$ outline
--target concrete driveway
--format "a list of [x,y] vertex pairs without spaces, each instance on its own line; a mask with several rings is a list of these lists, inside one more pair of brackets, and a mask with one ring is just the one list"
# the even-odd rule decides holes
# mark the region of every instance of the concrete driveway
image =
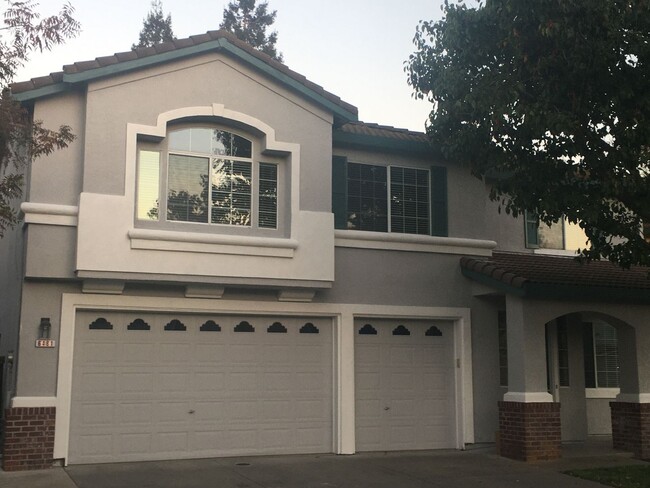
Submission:
[[527,488],[551,487],[602,488],[601,485],[564,475],[560,471],[574,467],[602,466],[641,463],[630,458],[629,454],[610,451],[607,455],[585,458],[567,456],[561,461],[531,465],[495,456],[493,448],[463,451],[435,451],[380,454],[359,454],[352,456],[320,455],[255,457],[93,465],[81,465],[28,473],[0,473],[0,485],[4,488],[227,488],[465,488],[471,487],[498,488],[510,487]]

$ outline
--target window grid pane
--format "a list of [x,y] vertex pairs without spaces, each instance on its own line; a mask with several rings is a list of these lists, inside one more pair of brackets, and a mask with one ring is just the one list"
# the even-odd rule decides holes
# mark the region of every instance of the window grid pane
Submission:
[[508,386],[508,368],[507,345],[507,332],[506,311],[498,311],[498,336],[499,358],[500,380],[500,386]]
[[387,167],[354,163],[349,163],[348,168],[348,229],[386,232],[388,228],[387,203]]
[[251,197],[252,175],[252,164],[248,162],[226,160],[217,158],[213,158],[211,162],[211,223],[247,226],[251,226]]
[[428,177],[428,171],[410,168],[390,167],[391,181],[390,185],[391,199],[391,232],[415,234],[430,234],[430,210]]
[[618,348],[616,329],[611,325],[604,323],[597,323],[593,325],[594,335],[594,350],[597,388],[614,388],[619,387]]
[[169,155],[168,173],[167,220],[203,223],[208,223],[208,159],[199,157],[176,155]]
[[261,228],[277,228],[277,215],[278,187],[277,164],[260,163],[259,168],[260,175],[259,178],[259,209],[258,226]]
[[559,386],[566,387],[570,386],[569,363],[568,331],[566,319],[558,319],[557,326],[558,355],[559,371]]

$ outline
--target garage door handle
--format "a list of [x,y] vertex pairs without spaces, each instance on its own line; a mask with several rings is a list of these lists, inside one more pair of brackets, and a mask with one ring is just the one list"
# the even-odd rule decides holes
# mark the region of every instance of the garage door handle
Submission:
[[188,413],[190,414],[194,414],[195,412],[195,410],[189,410]]

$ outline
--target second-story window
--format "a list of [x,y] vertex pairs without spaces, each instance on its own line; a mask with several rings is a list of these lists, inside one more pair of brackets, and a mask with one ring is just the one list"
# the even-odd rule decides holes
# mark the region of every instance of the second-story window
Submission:
[[564,221],[562,220],[554,223],[550,226],[540,221],[534,212],[525,211],[525,225],[526,247],[530,248],[551,249],[556,249],[560,250],[565,248]]
[[254,142],[241,136],[225,130],[206,127],[192,127],[169,131],[164,151],[141,150],[139,155],[138,196],[137,219],[182,223],[211,224],[266,229],[276,229],[278,225],[278,166],[273,163],[254,161]]
[[418,234],[430,234],[430,176],[428,170],[393,166],[384,166],[354,163],[348,163],[347,174],[347,229]]

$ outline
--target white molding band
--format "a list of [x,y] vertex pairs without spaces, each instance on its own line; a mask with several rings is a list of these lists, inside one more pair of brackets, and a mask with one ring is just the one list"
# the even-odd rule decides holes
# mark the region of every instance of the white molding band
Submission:
[[142,229],[131,229],[128,233],[131,243],[131,249],[138,249],[212,253],[218,254],[267,256],[292,258],[299,243],[294,239],[289,239],[243,236],[165,231]]
[[395,233],[348,230],[335,230],[335,247],[342,247],[368,249],[391,250],[435,253],[456,254],[467,254],[481,256],[492,256],[492,251],[497,245],[496,241],[472,239],[431,236]]
[[44,203],[28,202],[23,202],[20,207],[25,216],[24,221],[28,224],[39,224],[65,226],[78,226],[78,206],[61,205]]
[[631,403],[644,403],[642,404],[650,403],[650,393],[619,393],[616,397],[616,402]]
[[307,315],[331,318],[335,330],[333,351],[335,369],[333,399],[335,408],[333,421],[335,438],[332,450],[338,454],[353,454],[355,450],[354,321],[355,317],[371,318],[445,320],[453,321],[456,365],[456,448],[463,449],[466,444],[474,443],[471,337],[471,315],[470,308],[394,306],[387,305],[307,303],[281,301],[255,302],[236,300],[207,300],[200,298],[149,297],[125,295],[119,296],[104,294],[62,294],[58,359],[57,397],[55,403],[57,408],[54,459],[68,459],[75,329],[77,311],[90,309],[108,311],[122,311],[135,310],[143,312],[172,313],[204,313],[300,316]]
[[18,396],[11,399],[11,408],[30,408],[53,407],[57,407],[57,397],[27,397],[29,396],[22,397]]
[[507,402],[530,403],[553,403],[554,401],[553,397],[550,393],[546,392],[508,392],[504,394],[503,400]]

